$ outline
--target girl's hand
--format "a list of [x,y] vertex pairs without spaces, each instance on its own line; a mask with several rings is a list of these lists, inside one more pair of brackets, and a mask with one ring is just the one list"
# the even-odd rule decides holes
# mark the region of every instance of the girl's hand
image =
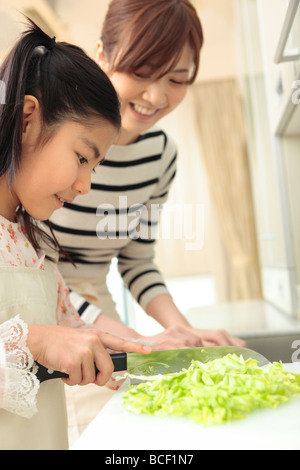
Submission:
[[[34,360],[48,368],[63,372],[69,375],[69,379],[62,379],[67,385],[84,385],[90,383],[95,383],[101,386],[105,385],[111,376],[113,371],[113,364],[109,354],[101,343],[100,336],[97,330],[87,329],[79,329],[53,325],[30,325],[28,328],[28,346],[33,356]],[[95,377],[95,364],[99,371]]]
[[[117,351],[129,352],[148,353],[152,350],[150,347],[111,335],[96,328],[75,328],[53,325],[28,325],[28,346],[33,356],[34,360],[38,362],[49,369],[61,371],[69,375],[69,379],[62,379],[67,385],[85,385],[90,383],[94,383],[100,386],[104,386],[110,379],[114,370],[113,363],[106,348]],[[95,365],[99,372],[95,376]]]

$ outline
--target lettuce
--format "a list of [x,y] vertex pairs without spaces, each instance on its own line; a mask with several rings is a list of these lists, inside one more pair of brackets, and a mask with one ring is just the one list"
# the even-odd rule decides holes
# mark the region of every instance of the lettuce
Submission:
[[197,361],[192,361],[188,369],[182,369],[180,372],[154,376],[136,376],[128,373],[129,377],[145,381],[136,386],[132,385],[123,393],[123,405],[128,411],[138,414],[147,414],[160,417],[167,416],[187,417],[203,425],[219,424],[245,418],[251,412],[259,408],[275,408],[300,393],[300,374],[295,374],[285,371],[281,363],[272,363],[264,368],[258,367],[256,359],[245,359],[234,354],[230,354],[224,357],[205,363]]

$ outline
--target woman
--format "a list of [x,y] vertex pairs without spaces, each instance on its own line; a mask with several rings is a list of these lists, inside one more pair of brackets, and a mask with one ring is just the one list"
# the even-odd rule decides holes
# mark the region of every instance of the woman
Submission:
[[60,268],[73,292],[73,301],[86,320],[115,333],[143,339],[138,333],[127,328],[119,322],[113,301],[106,284],[106,277],[113,257],[117,257],[119,270],[126,286],[145,311],[165,328],[164,332],[148,339],[155,340],[162,347],[198,346],[216,344],[245,345],[242,341],[223,331],[199,330],[191,327],[174,303],[166,287],[163,277],[153,262],[155,243],[153,232],[158,222],[159,208],[166,201],[171,184],[176,172],[176,145],[161,129],[153,127],[159,120],[177,107],[185,97],[189,85],[193,83],[198,73],[200,52],[203,44],[203,37],[201,24],[194,8],[188,0],[112,0],[104,22],[101,39],[97,44],[97,63],[108,75],[118,92],[121,102],[122,129],[114,145],[110,150],[103,165],[94,174],[90,193],[75,204],[67,204],[51,218],[54,231],[60,243],[73,259],[76,266],[72,265],[67,258],[62,258]]

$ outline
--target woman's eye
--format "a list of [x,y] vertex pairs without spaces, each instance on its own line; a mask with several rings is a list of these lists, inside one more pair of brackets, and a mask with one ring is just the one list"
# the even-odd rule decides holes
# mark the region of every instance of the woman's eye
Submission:
[[186,82],[182,82],[171,79],[170,81],[172,84],[179,85],[184,85],[185,83]]
[[134,76],[138,79],[143,80],[147,80],[151,79],[151,73],[143,72],[134,72]]
[[145,78],[142,74],[135,72],[134,74],[136,78],[140,79],[144,79]]

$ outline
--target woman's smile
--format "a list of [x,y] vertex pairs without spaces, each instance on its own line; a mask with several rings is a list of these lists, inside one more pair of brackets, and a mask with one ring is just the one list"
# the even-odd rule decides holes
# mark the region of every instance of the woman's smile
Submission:
[[160,111],[160,109],[154,108],[156,109],[146,107],[138,104],[132,103],[130,103],[130,106],[134,114],[141,119],[150,119],[157,115]]

